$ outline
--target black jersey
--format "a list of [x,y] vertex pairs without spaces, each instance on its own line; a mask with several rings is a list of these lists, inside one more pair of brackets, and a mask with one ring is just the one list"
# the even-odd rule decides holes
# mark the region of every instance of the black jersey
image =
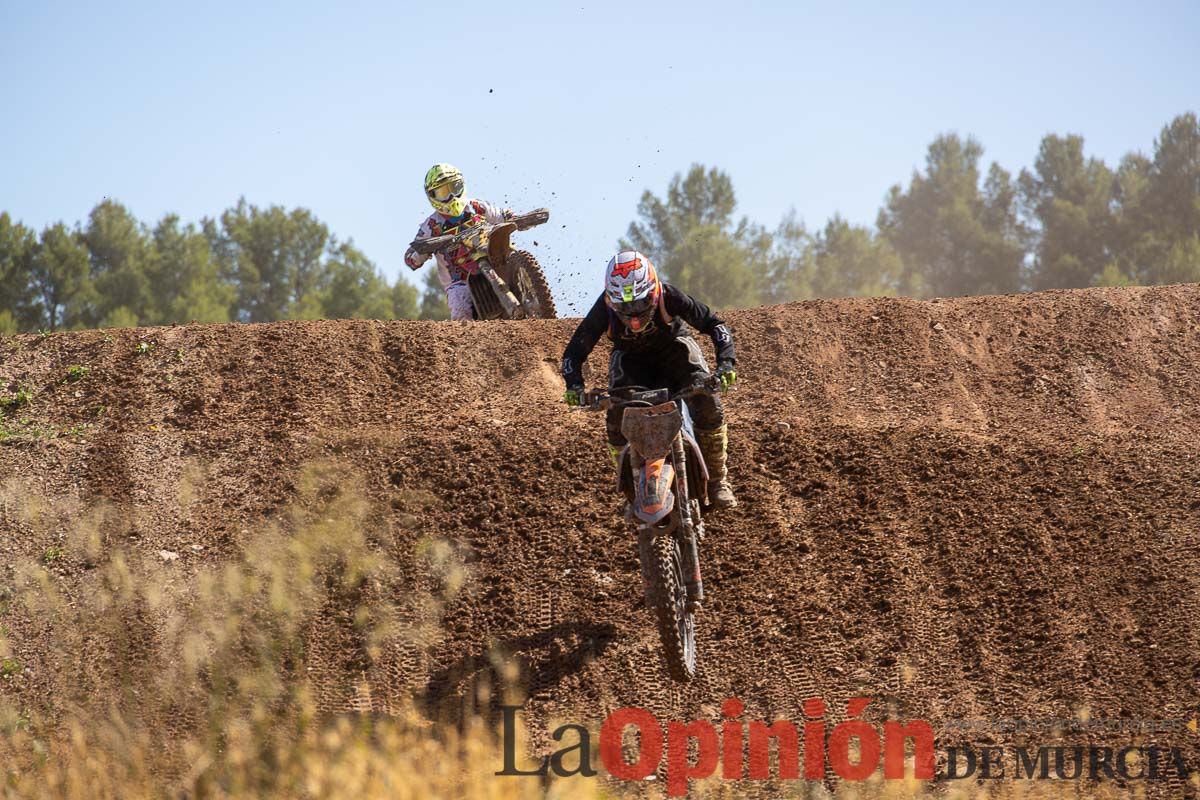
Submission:
[[683,321],[712,338],[718,363],[736,363],[732,336],[727,326],[708,306],[670,284],[664,283],[662,289],[663,295],[647,328],[636,334],[632,333],[608,307],[602,294],[577,328],[563,354],[562,373],[568,387],[583,387],[582,366],[601,336],[607,332],[615,348],[629,353],[650,354],[665,350],[672,342],[685,334],[682,328]]

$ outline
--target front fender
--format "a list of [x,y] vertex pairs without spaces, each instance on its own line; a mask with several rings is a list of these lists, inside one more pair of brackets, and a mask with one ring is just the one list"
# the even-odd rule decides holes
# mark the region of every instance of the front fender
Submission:
[[510,222],[506,222],[493,227],[489,235],[487,246],[487,254],[490,262],[500,275],[507,282],[511,282],[512,277],[509,273],[507,267],[507,257],[511,251],[510,238],[513,232],[517,230],[517,224]]

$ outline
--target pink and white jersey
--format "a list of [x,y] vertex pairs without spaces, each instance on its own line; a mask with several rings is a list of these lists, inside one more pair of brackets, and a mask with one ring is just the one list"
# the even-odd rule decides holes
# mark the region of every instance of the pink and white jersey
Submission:
[[[511,216],[511,211],[478,199],[471,199],[466,202],[466,211],[461,221],[452,222],[450,218],[438,212],[431,214],[419,227],[416,238],[420,239],[458,232],[461,228],[469,228],[484,222],[495,225],[503,222]],[[459,252],[436,253],[439,277],[444,288],[448,288],[452,283],[464,280],[467,270],[463,267],[470,267],[474,262],[467,260],[468,254],[465,248],[460,248]],[[420,268],[430,256],[417,253],[410,247],[405,255],[405,264],[414,270]]]

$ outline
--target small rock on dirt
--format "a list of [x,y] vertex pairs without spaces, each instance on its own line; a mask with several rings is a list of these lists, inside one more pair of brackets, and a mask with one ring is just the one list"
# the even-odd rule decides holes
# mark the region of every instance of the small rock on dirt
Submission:
[[175,552],[166,550],[161,550],[157,553],[161,559],[165,561],[170,562],[177,560],[179,558],[179,554]]

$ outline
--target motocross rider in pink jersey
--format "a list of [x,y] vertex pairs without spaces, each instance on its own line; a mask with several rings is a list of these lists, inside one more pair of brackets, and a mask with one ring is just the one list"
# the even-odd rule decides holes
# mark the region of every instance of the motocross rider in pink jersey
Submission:
[[[499,224],[513,217],[511,209],[503,209],[484,201],[465,198],[465,186],[462,174],[458,169],[448,164],[437,164],[428,171],[425,177],[425,189],[427,197],[435,210],[418,229],[417,238],[422,239],[440,235],[457,233],[460,229],[473,227],[481,223]],[[470,320],[475,318],[467,279],[474,264],[467,249],[460,246],[457,250],[436,255],[439,278],[445,291],[451,320]],[[417,253],[410,247],[405,255],[405,263],[410,269],[417,270],[430,256]]]

